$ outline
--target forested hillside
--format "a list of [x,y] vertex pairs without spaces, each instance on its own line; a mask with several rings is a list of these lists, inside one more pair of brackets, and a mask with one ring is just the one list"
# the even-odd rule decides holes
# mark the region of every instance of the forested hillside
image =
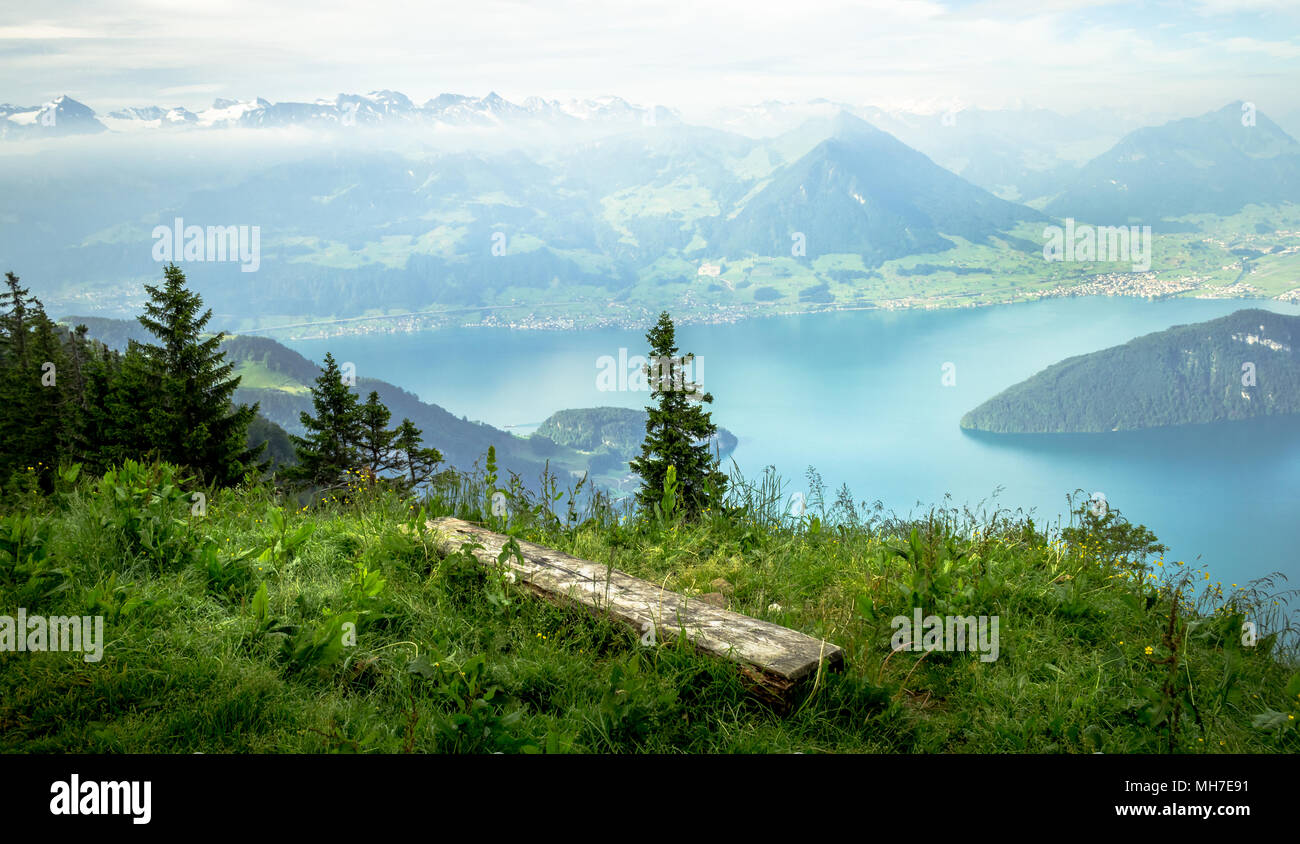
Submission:
[[[556,444],[588,452],[606,451],[629,458],[637,454],[644,438],[647,415],[644,410],[614,407],[559,410],[547,418],[537,430],[534,436],[545,437]],[[717,435],[710,441],[710,449],[725,458],[735,449],[737,442],[736,436],[724,428],[719,428]]]
[[960,424],[964,428],[999,433],[1089,433],[1239,420],[1265,416],[1300,414],[1300,317],[1247,308],[1217,320],[1180,326],[1141,337],[1120,346],[1064,360],[995,396],[965,415]]

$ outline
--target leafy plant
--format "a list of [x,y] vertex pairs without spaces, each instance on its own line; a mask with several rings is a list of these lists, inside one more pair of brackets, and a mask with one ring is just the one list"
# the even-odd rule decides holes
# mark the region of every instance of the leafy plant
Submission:
[[1291,676],[1282,691],[1283,697],[1289,703],[1288,711],[1269,709],[1255,716],[1253,720],[1253,726],[1261,730],[1274,732],[1276,739],[1280,742],[1287,739],[1295,739],[1300,733],[1300,671]]
[[253,567],[247,562],[258,549],[251,549],[233,557],[224,557],[220,548],[214,541],[206,541],[197,552],[197,566],[206,581],[208,590],[215,595],[224,596],[238,603],[247,592],[247,588],[254,578]]
[[322,621],[302,627],[291,637],[285,639],[282,646],[284,655],[288,663],[297,670],[324,669],[332,665],[341,655],[345,646],[345,637],[351,632],[355,632],[358,616],[355,611],[327,614]]
[[89,590],[84,599],[85,612],[89,615],[102,615],[109,623],[116,624],[124,617],[129,617],[144,603],[141,599],[132,596],[132,592],[129,586],[118,582],[118,572],[112,572],[105,579]]
[[468,607],[481,597],[487,581],[487,572],[472,552],[483,548],[482,544],[471,542],[462,543],[459,551],[447,554],[440,563],[436,572],[435,582],[442,596],[458,607]]
[[482,654],[478,654],[458,665],[450,658],[440,658],[430,663],[427,657],[418,657],[408,664],[408,671],[429,680],[434,698],[443,704],[447,711],[431,718],[431,726],[439,752],[465,753],[484,752],[538,752],[538,748],[526,738],[514,735],[513,730],[524,715],[521,707],[506,713],[498,702],[499,686],[489,683],[486,677],[486,660]]
[[266,581],[262,581],[259,585],[258,589],[251,600],[250,607],[254,620],[258,623],[259,628],[268,624],[269,620],[268,612],[269,604],[269,595]]
[[656,688],[653,679],[643,673],[639,654],[631,654],[626,659],[615,662],[611,667],[606,686],[596,710],[596,728],[601,739],[611,752],[621,752],[641,744],[660,724],[659,712],[674,709],[677,702],[677,690],[670,688]]
[[52,521],[19,512],[0,517],[0,583],[16,586],[18,598],[24,603],[33,603],[39,599],[49,597],[68,588],[71,582],[65,570],[54,566],[48,548],[52,530]]
[[1181,594],[1176,592],[1172,595],[1166,628],[1162,636],[1162,643],[1165,655],[1158,658],[1150,654],[1147,658],[1152,664],[1165,666],[1164,678],[1158,689],[1143,687],[1138,689],[1147,702],[1139,708],[1139,716],[1143,723],[1157,730],[1164,739],[1166,752],[1173,753],[1178,743],[1184,708],[1191,711],[1197,723],[1201,723],[1201,716],[1189,681],[1181,664],[1181,652],[1185,638],[1185,624],[1180,622]]
[[888,552],[907,563],[908,578],[898,582],[898,588],[911,605],[933,610],[959,610],[975,596],[977,582],[972,574],[962,570],[959,564],[974,551],[971,547],[957,548],[951,535],[940,537],[940,529],[932,520],[926,527],[926,542],[918,525],[911,526],[906,544],[887,542],[883,545]]
[[361,612],[374,608],[380,600],[380,594],[384,589],[387,582],[382,576],[382,572],[378,570],[371,570],[363,563],[357,563],[354,567],[353,579],[349,585],[347,593],[347,599],[352,606]]
[[663,487],[660,498],[656,505],[656,512],[661,524],[669,523],[674,519],[677,509],[677,502],[678,484],[676,468],[674,465],[668,465],[664,471]]
[[292,561],[296,553],[313,533],[315,528],[315,522],[305,521],[290,533],[287,515],[282,507],[270,507],[266,512],[266,521],[272,531],[266,538],[256,560],[265,567],[282,566]]
[[128,459],[118,468],[109,469],[96,483],[93,493],[96,506],[100,513],[100,525],[121,543],[124,553],[130,556],[141,556],[160,569],[188,562],[194,549],[189,524],[190,503],[177,467],[164,463],[143,464]]
[[1134,525],[1123,517],[1120,510],[1111,506],[1098,507],[1089,499],[1081,499],[1076,506],[1076,495],[1082,495],[1083,490],[1076,490],[1074,495],[1067,496],[1072,511],[1071,526],[1061,529],[1061,536],[1066,542],[1088,553],[1106,565],[1141,571],[1146,571],[1146,561],[1153,556],[1165,553],[1169,548],[1159,542],[1154,534],[1143,525]]

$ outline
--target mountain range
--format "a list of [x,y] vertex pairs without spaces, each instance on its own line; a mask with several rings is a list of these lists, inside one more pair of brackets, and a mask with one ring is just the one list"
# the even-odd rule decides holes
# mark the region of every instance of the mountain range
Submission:
[[177,129],[281,128],[293,126],[348,127],[410,124],[426,128],[478,126],[497,127],[512,123],[545,123],[571,127],[586,123],[603,123],[623,126],[679,121],[677,113],[661,106],[636,106],[616,96],[562,101],[531,97],[516,105],[493,92],[483,97],[445,93],[417,105],[401,92],[381,90],[363,94],[339,94],[332,99],[318,99],[312,102],[272,102],[259,97],[244,101],[218,97],[209,108],[194,111],[178,106],[136,106],[115,110],[101,117],[90,108],[65,95],[39,106],[0,105],[0,128],[8,129],[12,138],[35,134],[54,135],[102,131],[131,132]]
[[[683,302],[721,310],[793,303],[870,300],[859,292],[885,262],[919,254],[924,267],[956,267],[978,248],[985,259],[1005,254],[1017,273],[1040,274],[1043,224],[1064,216],[1099,223],[1135,221],[1170,228],[1193,226],[1167,219],[1200,212],[1229,214],[1251,205],[1300,202],[1298,144],[1261,112],[1243,122],[1243,102],[1198,117],[1135,130],[1079,167],[1075,157],[1123,127],[1116,120],[1066,143],[1079,124],[1039,110],[909,116],[878,110],[814,112],[793,128],[762,138],[686,123],[668,108],[647,109],[616,98],[568,102],[442,95],[417,106],[401,93],[381,91],[313,103],[219,100],[202,112],[142,106],[102,118],[66,96],[42,107],[0,106],[0,125],[13,133],[70,132],[97,133],[69,148],[55,144],[0,159],[0,263],[36,284],[51,307],[110,315],[135,313],[142,284],[160,273],[153,231],[175,225],[258,227],[260,255],[257,273],[225,261],[187,262],[184,270],[229,331],[244,331],[300,321],[436,309],[526,308],[579,300],[598,312],[616,304],[637,319]],[[244,132],[236,143],[208,127],[344,126],[344,116],[386,138],[389,126],[415,127],[416,147],[270,140],[276,133]],[[601,128],[558,143],[541,131],[510,135],[511,128],[558,124]],[[474,139],[511,137],[510,141],[435,145],[450,126],[477,127]],[[944,164],[862,117],[864,113],[943,153]],[[123,123],[145,128],[134,136],[104,129]],[[1017,142],[1013,129],[1020,124],[1033,130]],[[905,279],[903,293],[925,288]],[[171,133],[163,124],[196,129]]]

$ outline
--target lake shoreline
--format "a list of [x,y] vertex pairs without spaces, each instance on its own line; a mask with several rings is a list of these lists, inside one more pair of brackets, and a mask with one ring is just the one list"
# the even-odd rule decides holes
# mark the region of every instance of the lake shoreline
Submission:
[[[453,329],[501,329],[523,332],[582,332],[606,329],[643,329],[654,322],[658,314],[647,309],[635,317],[599,317],[588,315],[542,317],[532,312],[515,321],[490,318],[473,321],[434,323],[436,318],[453,313],[496,311],[536,306],[495,305],[468,308],[460,307],[439,311],[370,316],[246,329],[227,329],[227,333],[266,336],[285,342],[323,340],[343,337],[409,335]],[[1186,300],[1227,300],[1257,303],[1257,307],[1269,308],[1270,303],[1296,306],[1296,300],[1282,297],[1245,297],[1233,294],[1207,295],[1202,291],[1182,291],[1165,295],[1141,295],[1129,293],[1077,293],[1066,287],[1040,293],[993,301],[960,300],[966,296],[983,295],[974,293],[925,299],[888,300],[879,304],[847,303],[820,308],[811,302],[807,308],[786,306],[780,311],[761,305],[722,306],[718,311],[701,313],[691,309],[673,311],[671,305],[664,305],[678,326],[721,325],[785,317],[858,312],[895,313],[899,312],[976,309],[1030,304],[1057,299],[1130,299],[1151,302]],[[387,330],[341,329],[334,331],[280,334],[293,329],[332,325],[355,325],[405,319],[412,322]],[[610,303],[583,303],[608,308]]]

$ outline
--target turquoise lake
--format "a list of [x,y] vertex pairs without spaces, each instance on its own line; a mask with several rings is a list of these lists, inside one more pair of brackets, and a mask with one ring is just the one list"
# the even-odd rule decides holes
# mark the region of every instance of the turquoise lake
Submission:
[[[679,326],[679,346],[702,359],[701,384],[714,395],[713,418],[740,438],[733,458],[748,478],[773,465],[787,483],[786,495],[805,491],[805,469],[815,466],[830,496],[846,483],[858,501],[882,501],[887,511],[919,514],[933,504],[972,505],[991,500],[999,507],[1031,509],[1038,524],[1068,520],[1066,494],[1076,489],[1101,493],[1130,520],[1147,525],[1170,548],[1167,559],[1206,564],[1225,587],[1281,570],[1297,586],[1300,565],[1300,417],[1103,435],[1003,437],[965,433],[959,427],[960,416],[992,395],[1063,358],[1112,346],[1175,325],[1213,319],[1247,307],[1296,314],[1300,308],[1260,301],[1080,298],[974,309],[847,312],[755,319],[732,324]],[[608,329],[568,332],[459,328],[416,334],[380,334],[287,343],[318,363],[327,351],[356,365],[358,375],[389,380],[458,415],[526,433],[557,409],[610,405],[644,407],[648,393],[597,390],[598,358],[645,352],[644,331]]]

